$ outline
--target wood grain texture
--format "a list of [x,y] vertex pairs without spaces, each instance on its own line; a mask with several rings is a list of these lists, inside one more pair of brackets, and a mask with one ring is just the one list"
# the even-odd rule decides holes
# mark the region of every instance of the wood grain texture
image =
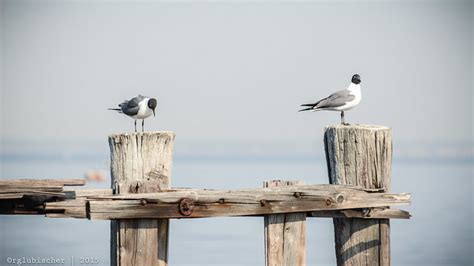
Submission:
[[[236,216],[270,214],[314,211],[380,207],[400,205],[407,205],[410,201],[410,194],[369,193],[363,190],[342,186],[313,185],[305,187],[294,187],[254,190],[200,190],[178,191],[107,196],[89,200],[90,208],[90,218],[95,219],[121,219],[144,218],[196,218],[222,216]],[[196,206],[189,215],[185,216],[179,212],[179,203],[184,198],[192,200]]]
[[341,218],[352,218],[375,219],[410,219],[411,215],[408,211],[398,209],[378,208],[368,208],[364,209],[357,209],[341,210],[325,211],[321,211],[309,212],[306,217],[320,217],[322,218],[327,217],[336,218],[334,217]]
[[[354,186],[327,185],[302,185],[254,189],[226,190],[192,189],[174,189],[153,193],[124,194],[116,195],[92,195],[76,198],[82,204],[87,204],[82,199],[87,199],[88,207],[87,217],[82,218],[103,219],[163,218],[193,218],[223,216],[239,216],[318,211],[328,211],[353,209],[352,213],[346,212],[347,215],[356,215],[360,212],[360,217],[368,218],[381,212],[372,208],[383,208],[387,206],[405,205],[410,203],[410,195],[405,193],[397,194],[374,192],[370,192]],[[70,213],[68,208],[76,206],[68,201],[60,202],[46,203],[46,211],[58,211],[63,207],[63,213]],[[187,216],[179,212],[179,204],[184,199],[191,200],[195,205],[193,210]],[[388,212],[383,212],[388,216]]]
[[[280,265],[293,266],[305,265],[306,255],[305,239],[306,217],[306,212],[300,212],[298,213],[287,213],[268,215],[264,216],[265,254],[265,260],[266,266],[278,266]],[[288,181],[275,180],[271,181],[264,181],[264,188],[271,188],[283,186],[290,186],[304,183],[301,181]]]
[[85,179],[15,179],[13,180],[0,180],[0,200],[13,199],[19,199],[25,196],[31,197],[54,196],[64,196],[63,186],[81,186],[85,184]]
[[48,188],[52,187],[75,186],[80,186],[85,185],[86,181],[85,179],[12,179],[8,180],[0,180],[0,189],[7,187],[20,188]]
[[96,197],[103,196],[112,195],[113,193],[112,189],[108,188],[106,189],[68,189],[63,191],[67,194],[71,194],[72,199],[73,198],[79,198]]
[[43,203],[44,207],[44,212],[46,215],[46,217],[53,218],[86,218],[90,219],[88,197],[93,196],[93,197],[108,196],[113,194],[111,189],[75,189],[73,190],[65,190],[66,200],[54,201],[47,201]]
[[[349,126],[338,125],[326,127],[324,139],[328,170],[330,184],[353,185],[371,189],[382,189],[389,191],[390,187],[392,152],[392,134],[391,129],[381,126],[369,126],[355,125]],[[389,220],[379,219],[370,220],[364,219],[358,219],[334,218],[337,264],[342,265],[390,265]]]
[[[175,135],[171,132],[137,132],[128,134],[118,134],[109,136],[109,143],[111,155],[111,165],[112,187],[114,194],[121,194],[155,192],[169,188],[171,179],[172,154]],[[150,265],[162,266],[168,264],[168,243],[169,221],[157,219],[136,219],[132,220],[117,220],[111,222],[111,265]]]

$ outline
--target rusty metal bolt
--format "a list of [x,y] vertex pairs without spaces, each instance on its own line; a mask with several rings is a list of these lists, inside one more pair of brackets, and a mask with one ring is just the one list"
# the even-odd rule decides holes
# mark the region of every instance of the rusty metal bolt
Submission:
[[328,197],[325,201],[327,206],[330,206],[332,203],[331,199],[329,198]]
[[267,205],[267,201],[265,200],[261,200],[260,202],[262,207],[266,206]]
[[226,201],[225,200],[224,198],[220,198],[219,201],[220,204],[222,204]]
[[301,192],[294,192],[293,196],[294,194],[294,197],[299,198],[303,195],[302,194]]
[[143,206],[147,204],[147,200],[145,199],[141,199],[140,202],[141,206],[142,204]]
[[194,209],[194,200],[193,200],[189,198],[182,198],[179,204],[179,211],[183,216],[187,216],[191,215]]

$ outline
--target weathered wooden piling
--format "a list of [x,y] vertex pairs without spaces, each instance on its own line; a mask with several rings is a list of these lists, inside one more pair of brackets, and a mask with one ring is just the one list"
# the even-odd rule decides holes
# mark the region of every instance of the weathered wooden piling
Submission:
[[[306,218],[306,212],[301,212],[299,213],[287,213],[267,215],[264,218],[265,252],[265,266],[300,266],[305,265],[306,253],[305,240]],[[265,181],[263,186],[267,188],[286,186],[301,185],[305,182],[299,181],[288,181],[274,180],[272,181]],[[294,197],[299,197],[302,195],[298,195],[296,191]],[[263,206],[267,202],[262,202]]]
[[[383,126],[376,126],[354,125],[348,126],[339,125],[326,127],[324,139],[329,178],[330,184],[361,186],[368,189],[384,189],[388,191],[390,187],[392,152],[392,134],[391,129]],[[375,219],[371,220],[361,219],[334,218],[335,241],[337,262],[338,265],[390,265],[390,227],[388,219]]]
[[[108,136],[111,155],[111,173],[113,194],[119,194],[158,192],[163,189],[167,189],[170,187],[173,147],[175,135],[170,132],[138,132],[140,133],[120,134]],[[168,245],[169,219],[134,219],[132,220],[115,220],[111,222],[111,265],[135,265],[139,266],[146,265],[163,266],[168,264]]]

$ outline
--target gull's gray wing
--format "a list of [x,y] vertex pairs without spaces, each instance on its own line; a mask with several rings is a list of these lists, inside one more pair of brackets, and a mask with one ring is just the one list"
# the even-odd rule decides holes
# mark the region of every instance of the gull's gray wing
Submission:
[[350,94],[350,91],[346,90],[342,90],[334,93],[327,97],[319,101],[314,105],[313,109],[333,108],[342,106],[348,102],[349,102],[355,99],[355,96]]
[[125,101],[120,104],[119,105],[119,106],[124,114],[125,113],[126,115],[133,116],[137,114],[139,110],[139,104],[145,97],[140,95],[138,96],[133,98]]

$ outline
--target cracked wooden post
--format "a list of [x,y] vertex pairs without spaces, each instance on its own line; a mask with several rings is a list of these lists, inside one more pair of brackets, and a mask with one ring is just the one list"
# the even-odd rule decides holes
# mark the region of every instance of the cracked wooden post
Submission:
[[[325,130],[324,140],[330,184],[350,185],[361,186],[365,188],[385,188],[388,192],[390,188],[392,152],[392,133],[390,128],[382,126],[350,125],[351,126],[338,125],[334,126],[328,126]],[[390,265],[390,225],[388,219],[375,219],[367,220],[355,218],[351,219],[343,218],[333,218],[335,234],[337,265]]]
[[[264,220],[265,250],[265,266],[300,266],[305,265],[306,254],[305,239],[306,213],[286,213],[282,214],[265,215]],[[272,181],[265,181],[263,186],[266,187],[290,186],[292,185],[305,184],[301,181],[288,181],[274,180]],[[271,202],[266,203],[264,202],[261,204],[269,204],[271,207]]]
[[[111,155],[111,173],[113,194],[119,194],[155,192],[170,187],[173,145],[175,136],[173,132],[136,132],[132,133],[118,134],[109,136],[109,143]],[[129,220],[117,220],[111,221],[111,265],[134,265],[138,266],[147,265],[163,266],[168,264],[168,243],[169,219],[131,219]]]

